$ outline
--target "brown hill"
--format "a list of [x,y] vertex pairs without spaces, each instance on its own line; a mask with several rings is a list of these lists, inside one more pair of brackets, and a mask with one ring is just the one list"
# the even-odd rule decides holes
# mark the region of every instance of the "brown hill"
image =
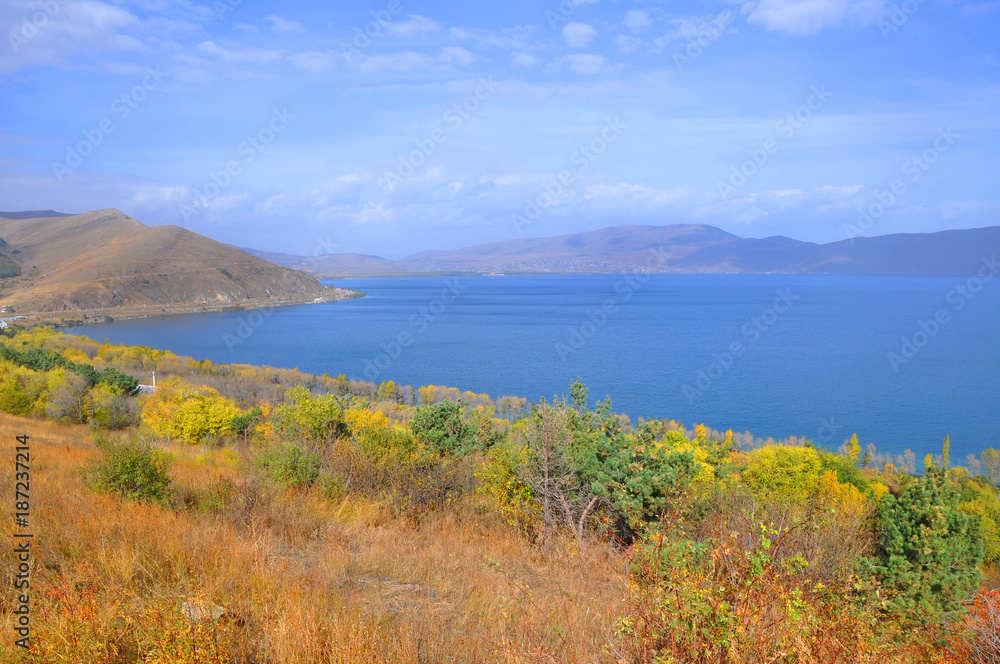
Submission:
[[174,225],[149,227],[113,208],[78,215],[16,219],[0,218],[0,235],[6,242],[11,258],[21,266],[21,276],[0,280],[0,304],[16,307],[19,312],[34,312],[172,305],[235,304],[268,298],[303,298],[322,294],[322,286],[310,276],[269,262]]

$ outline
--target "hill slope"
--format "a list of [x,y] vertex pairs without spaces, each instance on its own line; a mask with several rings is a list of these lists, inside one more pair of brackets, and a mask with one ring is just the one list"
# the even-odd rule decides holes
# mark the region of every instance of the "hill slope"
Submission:
[[323,287],[311,276],[276,265],[174,225],[149,227],[116,210],[109,209],[79,215],[18,219],[0,218],[0,233],[21,269],[21,276],[0,281],[0,304],[17,306],[18,311],[56,311],[173,304],[239,303],[257,299],[319,296]]
[[[586,273],[619,272],[637,269],[667,273],[780,273],[809,274],[957,275],[973,273],[983,260],[1000,251],[1000,227],[857,238],[825,244],[804,242],[781,236],[758,239],[743,238],[708,225],[675,225],[661,226],[617,226],[586,232],[543,238],[527,238],[495,242],[449,251],[424,251],[396,261],[378,260],[367,264],[351,258],[358,255],[338,254],[318,257],[316,274],[352,275],[424,272]],[[299,265],[304,258],[282,254],[271,259],[282,265]]]

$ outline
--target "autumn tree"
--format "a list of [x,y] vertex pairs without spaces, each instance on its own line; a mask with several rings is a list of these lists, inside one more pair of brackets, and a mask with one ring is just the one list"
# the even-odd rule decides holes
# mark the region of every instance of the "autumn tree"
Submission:
[[204,386],[194,387],[182,383],[174,378],[160,386],[156,392],[145,399],[142,412],[142,421],[150,427],[156,434],[164,437],[180,439],[190,443],[198,443],[206,436],[211,435],[216,436],[228,431],[233,418],[239,411],[233,402],[220,395],[216,389]]
[[87,419],[87,407],[88,395],[91,384],[86,378],[74,372],[69,372],[60,368],[49,372],[45,411],[48,417],[55,420],[66,420],[77,423],[84,423]]
[[573,437],[571,431],[569,414],[566,409],[553,406],[543,402],[526,424],[523,435],[530,453],[525,468],[525,480],[540,504],[542,524],[551,531],[564,526],[580,540],[584,535],[590,518],[602,497],[594,494],[589,485],[581,480],[572,450]]
[[340,399],[333,394],[313,395],[304,386],[296,386],[286,391],[285,395],[286,403],[276,406],[271,419],[277,432],[298,439],[311,442],[328,444],[338,436],[347,434],[347,427],[344,421],[344,411]]
[[980,460],[985,468],[988,479],[994,485],[1000,482],[1000,451],[991,447],[980,454]]
[[136,399],[102,384],[98,384],[90,390],[90,419],[91,423],[106,429],[122,429],[139,423]]

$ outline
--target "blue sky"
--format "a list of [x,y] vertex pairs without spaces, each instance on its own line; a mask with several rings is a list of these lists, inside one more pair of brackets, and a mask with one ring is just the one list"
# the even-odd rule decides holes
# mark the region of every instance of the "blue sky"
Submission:
[[[234,245],[309,254],[351,250],[396,258],[414,251],[520,237],[552,235],[619,224],[708,223],[749,238],[780,234],[824,243],[848,237],[995,225],[1000,207],[1000,52],[1000,1],[781,0],[678,2],[607,0],[437,2],[422,0],[268,3],[251,0],[4,0],[0,6],[0,210],[118,208],[148,224],[175,223]],[[875,211],[861,222],[858,208]]]

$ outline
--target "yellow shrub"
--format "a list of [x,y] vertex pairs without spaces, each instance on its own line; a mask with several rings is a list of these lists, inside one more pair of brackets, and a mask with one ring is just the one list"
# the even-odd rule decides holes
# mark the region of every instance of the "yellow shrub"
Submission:
[[780,445],[770,445],[749,453],[749,462],[742,474],[744,482],[752,489],[760,493],[799,497],[812,493],[816,487],[820,477],[821,459],[816,450],[811,448]]
[[349,408],[345,413],[344,418],[352,435],[358,438],[371,433],[388,429],[390,425],[388,418],[383,412],[357,408]]
[[531,453],[526,445],[498,446],[491,449],[486,462],[474,474],[481,484],[477,491],[481,495],[487,496],[496,509],[502,514],[510,525],[523,530],[530,528],[539,519],[541,511],[531,488],[522,478],[519,471],[529,460]]
[[152,395],[145,398],[142,411],[142,421],[160,436],[180,439],[190,443],[197,443],[207,435],[218,435],[229,429],[233,417],[240,412],[233,402],[220,395],[214,388],[203,386],[195,388],[187,386],[176,380],[168,380]]

